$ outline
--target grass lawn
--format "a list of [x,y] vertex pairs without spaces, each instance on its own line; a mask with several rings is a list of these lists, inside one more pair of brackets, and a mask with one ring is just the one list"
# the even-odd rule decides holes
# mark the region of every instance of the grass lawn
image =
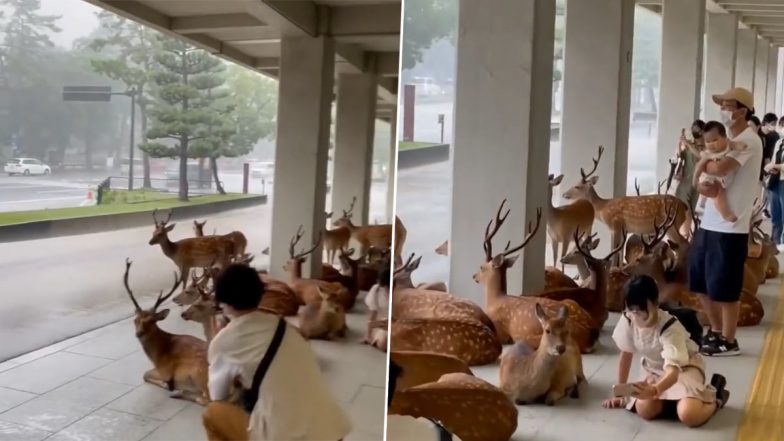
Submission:
[[0,226],[47,220],[65,219],[115,214],[151,211],[156,208],[162,210],[189,205],[196,205],[228,200],[240,199],[255,196],[240,194],[229,194],[223,195],[191,196],[190,202],[184,203],[177,200],[176,196],[143,202],[119,204],[98,205],[94,206],[12,212],[0,212]]
[[436,143],[426,142],[400,141],[398,151],[412,150],[424,148],[433,146],[440,145]]

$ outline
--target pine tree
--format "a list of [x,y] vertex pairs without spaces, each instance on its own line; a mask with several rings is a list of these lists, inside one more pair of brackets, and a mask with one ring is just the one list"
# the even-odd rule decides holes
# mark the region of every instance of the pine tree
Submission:
[[222,75],[223,66],[220,60],[203,50],[194,48],[181,41],[158,36],[156,40],[155,61],[153,76],[154,86],[152,92],[155,102],[150,110],[151,126],[147,133],[148,140],[168,140],[167,144],[160,142],[149,142],[142,145],[141,149],[147,152],[153,157],[164,157],[179,158],[179,200],[188,202],[188,158],[192,156],[190,151],[193,143],[210,138],[209,128],[215,125],[215,110],[210,108],[209,91],[216,89],[225,81]]

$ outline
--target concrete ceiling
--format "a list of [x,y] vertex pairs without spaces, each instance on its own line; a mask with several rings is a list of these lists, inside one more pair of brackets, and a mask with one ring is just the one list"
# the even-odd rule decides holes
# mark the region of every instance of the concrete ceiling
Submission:
[[[784,0],[706,0],[706,8],[708,12],[721,13],[734,13],[738,15],[741,28],[751,28],[756,30],[758,34],[778,47],[784,46]],[[661,0],[638,0],[637,4],[661,14]]]
[[336,43],[336,77],[341,73],[357,73],[375,69],[379,76],[378,101],[378,117],[386,119],[397,100],[400,34],[401,0],[133,0],[84,0],[90,3],[156,29],[167,34],[181,38],[216,55],[272,77],[278,77],[281,39],[287,36],[332,36]]

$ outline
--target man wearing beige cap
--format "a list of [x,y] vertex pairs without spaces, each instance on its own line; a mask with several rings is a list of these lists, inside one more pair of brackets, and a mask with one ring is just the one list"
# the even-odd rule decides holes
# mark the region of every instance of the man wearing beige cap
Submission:
[[712,161],[701,160],[697,167],[711,175],[728,178],[725,190],[728,203],[738,220],[733,222],[724,219],[716,208],[714,198],[718,192],[720,183],[701,183],[697,189],[699,193],[710,198],[707,202],[699,230],[695,234],[689,256],[689,291],[706,294],[701,297],[704,311],[709,318],[711,327],[703,342],[701,353],[711,356],[723,356],[738,355],[740,350],[735,336],[739,311],[745,261],[748,250],[748,239],[755,195],[758,195],[759,165],[762,161],[763,152],[761,139],[748,123],[754,112],[753,94],[744,88],[734,88],[721,95],[713,95],[714,102],[721,107],[722,121],[726,127],[729,140],[746,145],[745,149],[733,150],[720,160]]

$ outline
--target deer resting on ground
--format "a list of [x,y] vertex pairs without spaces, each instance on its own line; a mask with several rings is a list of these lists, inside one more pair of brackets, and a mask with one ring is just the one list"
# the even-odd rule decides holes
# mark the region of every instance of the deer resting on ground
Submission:
[[541,401],[548,405],[553,405],[559,400],[567,395],[579,399],[579,384],[585,381],[582,365],[582,358],[579,350],[569,334],[567,323],[567,310],[565,306],[560,307],[557,317],[548,317],[541,305],[536,304],[536,315],[544,330],[538,349],[533,351],[523,343],[517,342],[501,357],[500,370],[500,388],[517,404],[528,404]]
[[308,304],[299,313],[299,329],[301,334],[308,339],[318,339],[331,340],[337,337],[344,338],[347,331],[345,312],[335,293],[324,293],[319,290],[318,292],[322,299],[319,305]]
[[190,335],[171,334],[159,328],[158,322],[165,320],[169,313],[170,309],[157,310],[173,294],[181,282],[176,273],[173,288],[164,296],[162,291],[151,309],[145,310],[140,307],[129,285],[130,260],[126,259],[126,267],[123,280],[126,291],[135,308],[134,324],[137,337],[147,357],[153,364],[154,368],[144,373],[143,377],[144,381],[172,392],[171,397],[186,399],[205,406],[209,402],[207,350],[206,342]]
[[470,366],[491,364],[496,362],[501,352],[501,346],[494,332],[486,326],[471,320],[457,319],[393,319],[391,324],[390,349],[394,351],[418,351],[431,352],[453,356],[458,358]]

